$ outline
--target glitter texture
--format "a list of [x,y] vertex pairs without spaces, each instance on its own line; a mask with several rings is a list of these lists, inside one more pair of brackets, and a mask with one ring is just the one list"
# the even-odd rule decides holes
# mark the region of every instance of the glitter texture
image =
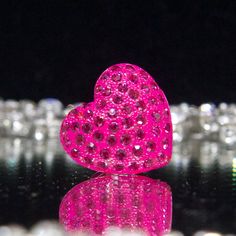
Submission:
[[[83,106],[77,107],[68,114],[63,121],[60,134],[61,142],[66,152],[79,164],[83,166],[97,171],[109,173],[124,173],[131,174],[144,172],[165,166],[170,160],[172,152],[172,126],[170,114],[169,105],[163,92],[150,75],[138,66],[127,64],[117,64],[105,70],[99,78],[94,89],[95,93],[94,101]],[[125,153],[125,158],[117,158],[117,155],[122,157],[121,150]],[[107,152],[103,152],[109,147],[109,159]],[[94,160],[88,162],[87,160]]]
[[[61,223],[67,231],[71,232],[84,233],[91,236],[100,235],[104,235],[104,232],[111,227],[115,227],[133,232],[142,231],[148,236],[160,236],[170,231],[172,215],[172,196],[170,188],[166,183],[143,176],[129,175],[126,176],[106,175],[105,176],[93,178],[77,185],[66,194],[61,203],[59,213],[59,218]],[[116,165],[118,169],[124,167],[121,165]]]

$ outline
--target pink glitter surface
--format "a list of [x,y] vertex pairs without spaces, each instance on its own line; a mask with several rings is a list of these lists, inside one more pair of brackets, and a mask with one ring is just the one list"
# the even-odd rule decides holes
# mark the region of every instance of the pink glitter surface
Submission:
[[170,231],[172,215],[172,196],[170,188],[166,183],[143,176],[131,175],[105,175],[105,176],[93,178],[77,185],[66,194],[61,203],[59,213],[59,218],[61,223],[67,231],[83,233],[90,236],[99,235],[106,235],[106,232],[112,227],[125,230],[129,232],[144,232],[140,235],[153,236],[158,236]]
[[115,65],[110,67],[101,74],[95,86],[94,94],[94,101],[83,106],[74,109],[64,118],[61,128],[60,134],[61,142],[65,150],[76,162],[85,167],[98,171],[108,173],[125,173],[130,174],[139,173],[162,167],[168,164],[171,158],[172,150],[172,126],[169,106],[166,98],[163,92],[149,74],[138,66],[124,63]]

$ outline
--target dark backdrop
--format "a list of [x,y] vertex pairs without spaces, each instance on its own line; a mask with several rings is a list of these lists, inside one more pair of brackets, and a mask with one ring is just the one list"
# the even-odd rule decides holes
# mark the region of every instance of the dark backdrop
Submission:
[[36,101],[44,97],[55,97],[61,99],[65,104],[80,101],[88,101],[92,99],[94,86],[96,79],[103,70],[114,63],[127,62],[136,64],[144,68],[154,76],[156,80],[166,93],[170,103],[178,103],[184,101],[196,104],[207,101],[218,102],[222,101],[231,102],[236,101],[236,43],[235,39],[236,19],[236,1],[218,0],[186,1],[152,0],[154,1],[142,0],[131,1],[125,0],[102,0],[98,1],[78,0],[48,0],[44,1],[24,0],[4,0],[0,4],[0,97],[17,99],[28,98]]

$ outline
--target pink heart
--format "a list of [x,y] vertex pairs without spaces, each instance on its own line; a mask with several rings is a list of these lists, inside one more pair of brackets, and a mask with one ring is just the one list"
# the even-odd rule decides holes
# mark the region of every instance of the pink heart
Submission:
[[127,173],[127,174],[144,172],[167,165],[171,158],[172,148],[172,127],[170,111],[167,100],[163,92],[158,86],[152,77],[146,71],[135,65],[124,63],[114,65],[110,67],[101,74],[96,84],[94,92],[95,94],[94,101],[83,106],[73,109],[65,118],[62,123],[60,136],[62,145],[67,153],[79,164],[94,170],[109,173]]

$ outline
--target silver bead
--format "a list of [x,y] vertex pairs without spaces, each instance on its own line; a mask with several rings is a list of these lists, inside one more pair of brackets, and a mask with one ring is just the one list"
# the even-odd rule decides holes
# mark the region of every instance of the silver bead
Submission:
[[27,234],[27,230],[24,228],[20,226],[16,225],[11,225],[7,226],[0,226],[0,235],[3,236],[26,236]]
[[6,100],[4,106],[4,108],[5,112],[9,112],[18,110],[19,108],[19,102],[18,102],[14,100]]
[[4,127],[7,135],[12,136],[24,137],[28,136],[31,126],[30,122],[28,122],[26,121],[22,112],[18,111],[11,111],[6,114],[5,119],[3,123],[5,127]]
[[36,105],[33,101],[29,100],[22,100],[19,102],[20,108],[21,110],[24,115],[27,119],[31,120],[35,118],[37,114],[37,109]]
[[57,222],[53,221],[44,221],[37,223],[30,231],[30,233],[34,236],[66,236],[66,235],[62,227]]
[[222,234],[216,232],[204,231],[199,231],[195,233],[194,232],[193,236],[222,236]]
[[170,233],[166,233],[162,236],[184,236],[184,234],[182,232],[178,231],[174,231],[176,230],[172,231]]
[[32,133],[31,136],[35,139],[33,140],[39,141],[43,141],[47,139],[48,135],[47,123],[46,123],[45,119],[36,119],[33,123]]
[[52,98],[46,98],[48,99],[43,99],[39,101],[38,108],[38,113],[46,117],[53,117],[62,116],[63,110],[63,105],[59,100]]
[[199,119],[201,127],[203,133],[207,135],[213,135],[219,131],[219,125],[217,121],[217,110],[214,104],[206,103],[207,104],[202,104],[199,108]]
[[232,146],[236,144],[236,126],[232,124],[228,124],[226,125],[225,125],[221,127],[220,126],[219,136],[219,140],[223,143],[228,144],[226,145]]

